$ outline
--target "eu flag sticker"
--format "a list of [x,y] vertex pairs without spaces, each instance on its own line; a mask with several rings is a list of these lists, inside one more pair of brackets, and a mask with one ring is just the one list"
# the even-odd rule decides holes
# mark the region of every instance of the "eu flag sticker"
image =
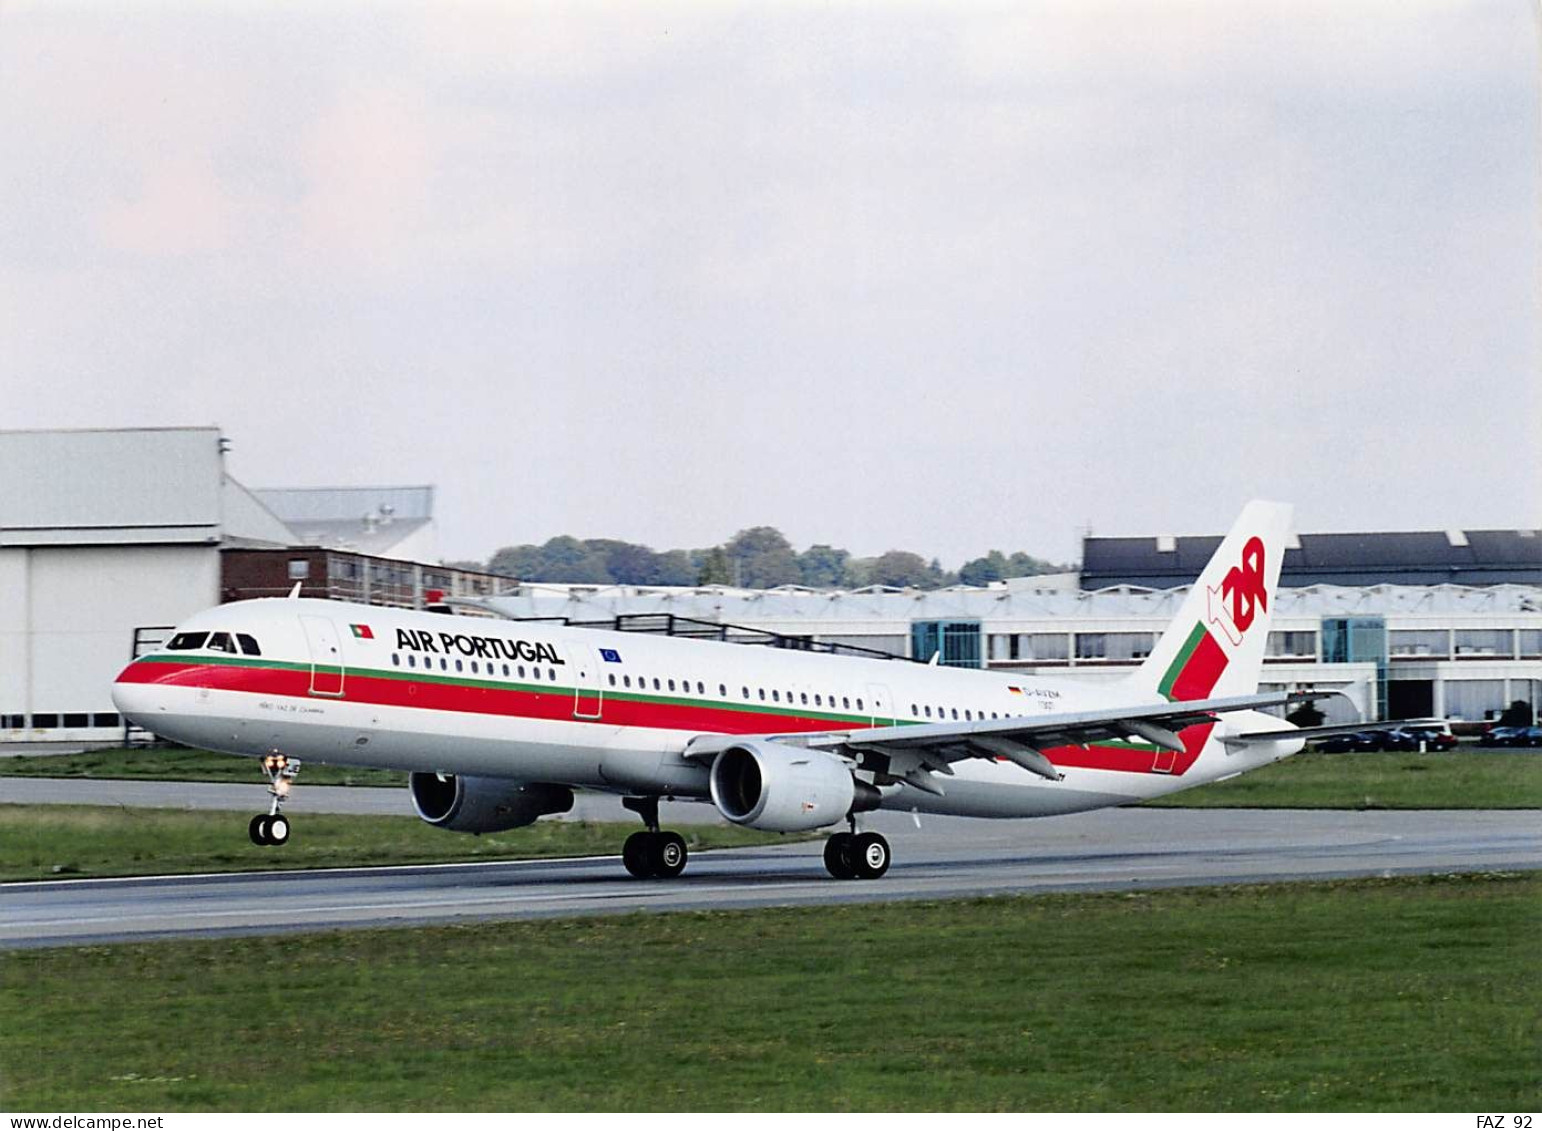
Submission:
[[621,658],[617,650],[603,648],[598,650],[600,655],[605,662],[620,663]]

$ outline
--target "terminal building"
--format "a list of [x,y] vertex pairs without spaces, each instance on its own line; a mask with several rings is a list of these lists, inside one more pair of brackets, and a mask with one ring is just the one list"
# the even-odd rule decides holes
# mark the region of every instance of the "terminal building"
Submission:
[[[906,660],[1106,681],[1118,679],[1148,654],[1221,538],[1087,538],[1082,573],[925,592],[874,587],[850,592],[531,584],[437,564],[431,487],[391,487],[249,490],[228,476],[221,430],[212,427],[124,431],[0,432],[0,742],[121,741],[124,733],[110,701],[110,682],[125,663],[190,614],[220,602],[288,593],[418,609],[442,599],[498,615],[876,652]],[[1325,703],[1331,721],[1434,716],[1475,723],[1493,718],[1515,701],[1542,706],[1542,537],[1535,531],[1301,535],[1286,553],[1267,648],[1264,688],[1340,691]]]

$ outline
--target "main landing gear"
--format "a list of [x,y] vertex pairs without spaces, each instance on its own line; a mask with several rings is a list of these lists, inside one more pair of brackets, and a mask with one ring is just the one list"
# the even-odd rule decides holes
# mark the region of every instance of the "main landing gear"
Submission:
[[835,879],[876,879],[884,875],[890,866],[891,854],[888,842],[880,833],[872,832],[858,834],[852,819],[850,832],[834,832],[827,840],[823,855],[826,869]]
[[293,780],[301,768],[300,760],[292,760],[281,754],[274,753],[263,757],[261,765],[269,780],[269,791],[273,798],[269,813],[254,816],[249,823],[248,830],[252,844],[259,846],[283,846],[290,837],[290,823],[280,810],[290,791]]
[[624,843],[622,857],[625,868],[633,876],[640,879],[655,878],[671,879],[681,875],[686,865],[688,854],[685,841],[679,834],[671,831],[660,831],[658,813],[659,798],[655,797],[626,797],[622,799],[623,806],[640,815],[648,829],[631,834]]

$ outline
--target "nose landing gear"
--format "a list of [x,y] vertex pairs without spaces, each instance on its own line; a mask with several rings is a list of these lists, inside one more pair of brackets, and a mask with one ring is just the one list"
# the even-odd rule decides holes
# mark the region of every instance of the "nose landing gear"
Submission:
[[287,799],[294,779],[301,767],[300,760],[291,760],[282,754],[272,753],[262,759],[262,768],[269,780],[269,792],[272,797],[269,813],[254,816],[249,823],[248,831],[252,844],[260,846],[283,846],[289,838],[290,822],[281,812],[282,805]]

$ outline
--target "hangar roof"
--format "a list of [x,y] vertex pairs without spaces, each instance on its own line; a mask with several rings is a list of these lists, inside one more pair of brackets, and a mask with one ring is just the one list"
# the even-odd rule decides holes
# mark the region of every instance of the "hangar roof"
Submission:
[[294,532],[298,543],[344,549],[377,556],[388,556],[409,537],[433,525],[433,486],[365,486],[357,487],[258,489],[252,493]]
[[[1304,534],[1284,555],[1281,586],[1461,585],[1542,584],[1542,534],[1535,530],[1488,530],[1478,531]],[[1129,584],[1161,589],[1193,583],[1222,539],[1217,536],[1165,538],[1085,538],[1083,545],[1082,585],[1090,589]]]
[[224,473],[222,436],[219,427],[98,430],[0,431],[0,545],[215,544],[229,541],[281,545],[291,539],[284,525],[249,499],[244,490]]

